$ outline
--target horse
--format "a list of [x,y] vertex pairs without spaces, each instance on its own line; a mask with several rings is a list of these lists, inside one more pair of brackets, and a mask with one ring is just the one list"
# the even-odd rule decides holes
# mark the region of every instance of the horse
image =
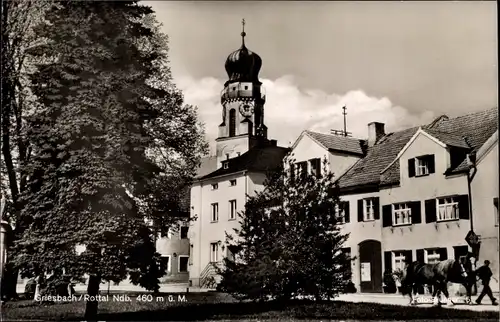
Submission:
[[453,304],[449,296],[447,285],[448,282],[462,284],[466,289],[467,295],[466,300],[467,304],[471,302],[471,292],[472,286],[475,282],[475,276],[473,266],[474,257],[469,254],[461,261],[450,259],[431,264],[427,264],[416,261],[408,264],[403,271],[402,286],[402,295],[410,294],[410,305],[416,305],[416,300],[414,294],[420,286],[427,285],[432,285],[434,290],[432,295],[435,305],[440,305],[437,296],[441,291],[446,297],[448,304]]

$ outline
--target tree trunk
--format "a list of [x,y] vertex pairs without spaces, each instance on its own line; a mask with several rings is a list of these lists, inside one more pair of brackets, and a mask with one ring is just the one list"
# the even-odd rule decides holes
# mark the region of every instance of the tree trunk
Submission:
[[98,302],[99,286],[101,281],[100,277],[92,274],[89,278],[87,293],[89,295],[89,299],[86,303],[85,317],[83,318],[87,321],[97,321]]
[[1,289],[2,299],[7,300],[18,299],[16,287],[17,289],[18,270],[12,268],[12,266],[7,264],[4,269],[1,283],[2,285]]

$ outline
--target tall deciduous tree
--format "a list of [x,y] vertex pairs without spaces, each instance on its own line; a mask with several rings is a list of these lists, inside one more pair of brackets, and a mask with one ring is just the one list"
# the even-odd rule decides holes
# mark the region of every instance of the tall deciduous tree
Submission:
[[[2,64],[1,97],[2,112],[1,117],[1,145],[0,174],[1,178],[0,189],[2,196],[6,196],[7,206],[0,216],[15,228],[7,241],[12,242],[20,237],[26,227],[26,220],[21,215],[22,204],[20,202],[20,195],[26,188],[27,178],[23,171],[24,166],[29,163],[31,152],[25,118],[36,110],[36,102],[29,89],[27,76],[33,69],[34,57],[27,55],[27,50],[44,41],[33,32],[33,27],[43,19],[44,12],[50,6],[51,0],[27,0],[23,1],[3,1],[1,5],[1,47]],[[9,260],[6,266],[6,271],[2,274],[1,289],[2,299],[15,298],[18,273]],[[10,253],[12,243],[9,243],[8,252]]]
[[[350,257],[342,249],[349,235],[341,233],[338,206],[339,202],[338,191],[333,179],[333,175],[324,164],[322,177],[306,173],[292,176],[290,171],[282,167],[268,176],[264,190],[248,198],[244,212],[239,214],[241,227],[227,237],[228,247],[233,256],[226,257],[221,271],[222,279],[219,287],[243,299],[264,300],[269,298],[286,300],[296,296],[313,296],[317,299],[331,298],[340,292],[344,291],[350,279]],[[284,160],[290,169],[293,161],[290,155]]]
[[[155,248],[152,230],[145,223],[146,219],[164,219],[160,208],[165,204],[174,206],[180,201],[176,189],[190,179],[206,147],[194,108],[183,104],[182,94],[173,86],[167,63],[167,38],[160,34],[151,9],[133,1],[99,2],[63,1],[51,7],[37,31],[38,35],[48,39],[48,43],[37,47],[31,54],[48,58],[32,76],[33,90],[42,107],[30,120],[30,133],[33,149],[33,157],[30,165],[27,192],[23,197],[23,212],[31,221],[16,249],[16,263],[27,277],[51,272],[54,276],[70,275],[76,278],[88,273],[88,295],[97,295],[101,281],[119,282],[129,276],[132,282],[151,290],[158,290],[158,278],[165,272]],[[97,312],[97,301],[88,301],[85,319],[95,319]],[[76,252],[76,245],[83,245],[84,252]],[[161,190],[168,186],[170,190]]]

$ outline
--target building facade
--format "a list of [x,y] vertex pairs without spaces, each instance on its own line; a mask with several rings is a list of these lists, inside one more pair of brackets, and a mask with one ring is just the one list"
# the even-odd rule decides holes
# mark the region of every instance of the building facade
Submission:
[[215,269],[222,261],[224,257],[231,255],[226,243],[226,233],[232,234],[234,228],[238,228],[239,224],[237,213],[244,209],[247,196],[263,188],[266,172],[280,165],[288,149],[276,146],[276,141],[267,139],[267,128],[264,121],[264,111],[265,99],[264,90],[258,77],[262,62],[259,56],[247,49],[244,39],[246,35],[243,31],[241,48],[229,55],[224,66],[229,77],[221,93],[222,122],[219,126],[219,135],[216,141],[216,155],[203,160],[191,190],[191,205],[190,210],[192,219],[189,230],[190,247],[192,260],[189,267],[190,284],[196,287],[213,287],[212,278],[216,278]]
[[[342,229],[351,235],[345,245],[354,259],[352,264],[353,282],[360,292],[383,292],[383,272],[404,268],[405,262],[417,260],[429,263],[449,258],[459,258],[471,250],[464,238],[472,228],[481,238],[480,260],[489,259],[496,276],[498,276],[498,208],[498,159],[497,108],[454,118],[440,117],[430,124],[391,133],[385,133],[383,124],[374,122],[368,125],[368,139],[362,156],[353,156],[347,164],[353,164],[345,171],[341,161],[334,156],[328,155],[329,167],[332,172],[339,173],[338,182],[341,189],[342,208],[346,219]],[[291,153],[300,156],[297,163],[307,159],[312,160],[326,155],[317,141],[302,145],[297,143]],[[322,134],[324,140],[330,142],[356,142],[355,139]],[[476,175],[472,177],[474,165],[472,157],[478,155],[475,165]],[[336,143],[349,151],[349,145]],[[467,184],[472,176],[471,189]]]
[[[470,231],[476,232],[482,240],[478,260],[490,259],[494,273],[498,279],[498,121],[497,108],[453,118],[442,115],[429,124],[386,134],[384,124],[377,122],[368,123],[367,140],[304,130],[292,147],[293,171],[305,171],[320,173],[324,162],[334,174],[341,191],[341,204],[339,210],[343,218],[342,232],[350,234],[344,248],[352,257],[352,281],[359,292],[383,292],[383,274],[404,268],[405,262],[417,260],[428,263],[450,258],[458,259],[472,250],[464,239]],[[222,118],[216,143],[216,155],[204,159],[191,189],[191,222],[189,230],[190,247],[189,278],[193,286],[214,287],[208,280],[215,275],[215,267],[227,256],[232,256],[225,243],[226,235],[239,227],[237,213],[243,210],[247,196],[264,188],[265,172],[281,164],[283,158],[290,150],[276,146],[276,141],[268,139],[264,116],[265,104],[264,90],[258,76],[262,63],[260,57],[246,48],[243,34],[242,47],[229,55],[225,65],[228,77],[221,94]],[[492,282],[492,288],[498,290],[498,284]]]

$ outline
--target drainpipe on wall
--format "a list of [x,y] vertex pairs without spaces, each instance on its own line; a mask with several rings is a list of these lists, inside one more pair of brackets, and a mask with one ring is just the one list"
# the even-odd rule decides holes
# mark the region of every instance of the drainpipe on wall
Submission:
[[[474,233],[474,229],[473,220],[474,220],[473,215],[471,184],[472,181],[477,172],[476,161],[476,153],[472,153],[468,155],[468,164],[469,168],[467,172],[468,194],[469,207],[470,223],[470,230]],[[472,250],[475,257],[475,261],[474,265],[477,263],[479,254],[479,244],[476,248]],[[472,286],[472,295],[477,295],[477,285],[475,282]],[[471,172],[472,169],[472,174]]]
[[[476,153],[472,153],[468,155],[468,164],[469,168],[467,172],[468,194],[469,207],[470,221],[470,230],[474,232],[473,219],[472,202],[471,183],[473,179],[477,172],[476,161]],[[471,172],[472,169],[472,174]]]

